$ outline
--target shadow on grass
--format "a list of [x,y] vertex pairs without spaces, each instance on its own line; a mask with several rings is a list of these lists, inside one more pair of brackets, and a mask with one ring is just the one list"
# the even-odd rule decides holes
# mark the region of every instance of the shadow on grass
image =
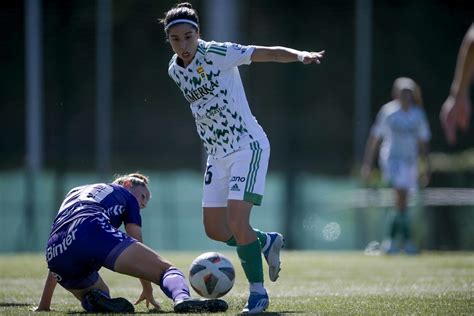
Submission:
[[[140,311],[132,313],[130,314],[171,314],[175,312],[171,311],[166,311],[151,309],[151,310],[144,312],[146,311]],[[75,312],[69,311],[71,312],[67,312],[64,314],[71,314],[69,315],[76,314],[90,314],[90,313],[85,311]],[[128,313],[123,313],[126,314]]]
[[[258,316],[258,315],[263,316],[278,316],[283,315],[296,313],[295,314],[300,313],[302,312],[292,311],[283,311],[281,312],[266,312],[251,314]],[[244,314],[240,313],[242,314],[236,314],[239,315],[247,315],[249,314]]]
[[4,302],[0,302],[0,307],[8,307],[25,306],[30,306],[33,304],[21,303],[14,303]]

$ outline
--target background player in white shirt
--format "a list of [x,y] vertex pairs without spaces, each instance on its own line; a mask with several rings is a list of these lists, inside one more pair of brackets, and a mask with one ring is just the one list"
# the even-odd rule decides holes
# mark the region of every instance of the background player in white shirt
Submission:
[[367,179],[371,172],[376,153],[379,152],[379,165],[382,170],[385,180],[395,189],[396,209],[390,220],[390,239],[383,244],[384,250],[388,253],[397,253],[399,248],[395,243],[395,239],[400,233],[406,253],[416,253],[417,249],[411,240],[411,235],[409,221],[407,214],[407,201],[409,190],[417,187],[418,179],[418,157],[420,153],[425,163],[425,173],[422,179],[423,185],[428,184],[430,167],[428,158],[429,142],[431,135],[427,119],[421,106],[422,102],[420,87],[411,79],[402,77],[395,80],[392,91],[393,100],[382,106],[377,116],[376,121],[372,128],[367,144],[366,151],[361,172],[362,178]]
[[208,156],[202,201],[205,231],[209,238],[237,247],[237,252],[250,285],[250,296],[242,312],[247,313],[263,312],[269,305],[268,295],[263,285],[262,252],[269,266],[269,276],[272,281],[277,280],[280,267],[280,250],[283,246],[283,236],[278,233],[265,233],[252,228],[249,222],[252,205],[261,205],[270,152],[270,147],[267,136],[250,111],[238,70],[238,66],[255,62],[301,62],[305,64],[319,63],[325,52],[306,52],[283,47],[246,46],[230,43],[208,42],[200,39],[199,16],[189,3],[181,3],[170,9],[162,20],[166,35],[175,54],[170,61],[168,72],[190,104],[198,132],[205,146]]

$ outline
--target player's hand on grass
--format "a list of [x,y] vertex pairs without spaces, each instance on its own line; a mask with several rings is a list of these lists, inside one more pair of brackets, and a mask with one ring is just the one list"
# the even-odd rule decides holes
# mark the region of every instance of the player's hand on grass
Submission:
[[160,306],[158,302],[154,299],[153,295],[153,291],[147,290],[143,290],[140,296],[136,302],[135,301],[135,305],[139,304],[140,302],[145,301],[147,309],[148,308],[150,308],[150,303],[155,309],[160,310]]
[[324,56],[325,52],[323,49],[322,51],[316,52],[309,52],[305,51],[301,52],[298,56],[298,60],[302,62],[304,64],[309,64],[314,63],[319,64],[321,63],[320,58],[321,60]]
[[52,310],[48,307],[34,306],[30,308],[30,311],[37,312],[47,311],[51,311]]
[[468,95],[460,95],[456,96],[450,95],[446,100],[443,105],[441,110],[440,117],[441,123],[445,133],[445,135],[449,144],[456,144],[456,130],[459,128],[464,131],[468,130],[470,121],[471,113],[471,104]]

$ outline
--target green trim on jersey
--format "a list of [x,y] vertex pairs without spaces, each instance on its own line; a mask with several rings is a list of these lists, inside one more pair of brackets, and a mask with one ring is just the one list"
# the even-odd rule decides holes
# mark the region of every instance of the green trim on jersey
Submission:
[[200,45],[197,46],[197,52],[201,54],[202,55],[206,55],[206,53],[212,53],[223,56],[226,56],[227,52],[227,47],[225,46],[220,46],[215,44],[211,44],[206,48],[203,44],[202,46]]
[[204,48],[199,45],[198,44],[197,51],[198,52],[202,55],[205,55],[205,51]]
[[244,197],[243,199],[248,202],[252,203],[255,205],[260,206],[262,202],[263,196],[259,194],[248,192],[244,192]]
[[207,48],[206,52],[213,53],[223,56],[226,56],[227,51],[227,47],[224,46],[224,47],[213,44],[212,44]]

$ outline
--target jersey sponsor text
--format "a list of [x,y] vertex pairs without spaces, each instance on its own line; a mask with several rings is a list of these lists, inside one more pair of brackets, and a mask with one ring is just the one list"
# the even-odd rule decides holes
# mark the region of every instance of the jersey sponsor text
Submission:
[[48,247],[46,251],[46,255],[47,261],[50,261],[57,256],[67,250],[67,247],[70,246],[75,239],[76,238],[75,234],[77,230],[78,229],[74,229],[71,233],[66,235],[66,236],[62,241],[61,243],[57,244],[53,244],[52,246]]

